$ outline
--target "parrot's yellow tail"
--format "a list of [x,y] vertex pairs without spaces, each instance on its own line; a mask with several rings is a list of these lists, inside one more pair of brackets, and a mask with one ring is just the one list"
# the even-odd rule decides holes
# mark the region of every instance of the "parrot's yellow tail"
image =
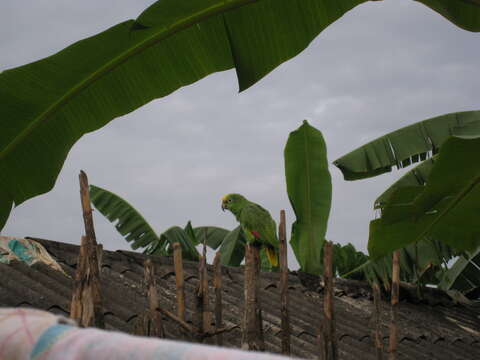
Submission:
[[278,257],[276,253],[275,248],[271,247],[265,247],[267,257],[270,263],[273,267],[277,267],[278,265]]

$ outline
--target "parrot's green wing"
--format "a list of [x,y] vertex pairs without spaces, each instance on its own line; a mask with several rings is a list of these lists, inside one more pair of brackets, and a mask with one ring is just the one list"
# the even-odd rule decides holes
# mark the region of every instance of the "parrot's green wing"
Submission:
[[268,211],[259,205],[251,202],[245,206],[240,215],[240,222],[250,241],[256,240],[266,245],[270,245],[276,248],[280,247],[276,232],[276,224]]

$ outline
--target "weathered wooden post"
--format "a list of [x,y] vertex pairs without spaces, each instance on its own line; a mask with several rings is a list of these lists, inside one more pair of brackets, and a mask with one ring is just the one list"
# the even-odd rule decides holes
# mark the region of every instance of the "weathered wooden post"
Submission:
[[98,262],[95,261],[96,257],[96,247],[93,247],[86,236],[82,236],[81,244],[77,264],[70,308],[70,317],[75,320],[81,327],[89,327],[94,326],[100,328],[104,328],[104,320],[101,293],[101,288]]
[[[221,259],[221,254],[218,250],[215,256],[213,266],[214,264],[214,278],[215,300],[215,332],[217,332],[221,329],[223,325],[222,312],[222,267],[220,259]],[[216,342],[218,346],[223,346],[223,335],[220,333],[216,335]]]
[[290,327],[289,322],[288,299],[288,258],[287,253],[286,230],[286,223],[285,210],[281,210],[280,215],[279,233],[280,251],[280,283],[281,305],[281,309],[282,349],[282,354],[289,355],[291,354],[290,345]]
[[79,177],[81,205],[85,229],[85,234],[82,238],[76,272],[73,292],[70,313],[71,318],[76,319],[81,326],[94,326],[100,328],[104,328],[103,306],[101,292],[100,274],[101,270],[101,256],[103,248],[97,244],[93,221],[92,210],[90,201],[88,179],[85,171],[80,171]]
[[373,294],[374,302],[374,317],[375,327],[373,336],[374,340],[374,344],[376,352],[376,360],[383,360],[383,343],[381,331],[381,315],[382,311],[381,296],[380,288],[378,283],[374,282],[372,285]]
[[337,345],[335,327],[334,307],[333,300],[334,293],[333,276],[334,278],[333,269],[333,244],[327,240],[324,245],[324,281],[325,285],[323,306],[324,314],[324,319],[321,333],[323,336],[321,349],[322,355],[320,358],[324,360],[337,360]]
[[176,285],[177,312],[177,317],[183,321],[185,321],[185,301],[184,278],[182,252],[181,245],[176,241],[173,245],[174,261],[174,265]]
[[153,336],[163,338],[164,334],[162,323],[162,318],[157,310],[159,307],[159,302],[156,284],[155,273],[154,267],[151,259],[146,259],[144,262],[144,274],[145,288],[147,296],[148,304],[148,308],[145,313],[144,317],[143,326],[143,335],[149,336]]
[[206,258],[206,245],[204,241],[202,255],[199,259],[199,284],[197,290],[197,300],[196,298],[197,307],[198,338],[200,342],[204,339],[206,334],[211,332],[211,314],[209,308],[208,280],[208,276]]
[[392,277],[391,302],[391,321],[389,335],[389,360],[396,360],[396,356],[398,339],[397,318],[398,313],[399,293],[400,271],[400,250],[396,250],[393,254]]
[[245,249],[244,302],[244,315],[242,325],[242,349],[248,350],[263,351],[264,349],[263,334],[263,326],[261,321],[261,317],[258,297],[259,291],[259,275],[260,265],[259,248],[256,246],[251,244],[247,244]]

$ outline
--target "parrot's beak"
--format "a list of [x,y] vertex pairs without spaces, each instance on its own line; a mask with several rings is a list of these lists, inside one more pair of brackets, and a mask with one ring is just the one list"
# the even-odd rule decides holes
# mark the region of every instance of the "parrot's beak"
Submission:
[[223,201],[221,207],[222,211],[225,211],[226,207],[226,203],[224,202]]

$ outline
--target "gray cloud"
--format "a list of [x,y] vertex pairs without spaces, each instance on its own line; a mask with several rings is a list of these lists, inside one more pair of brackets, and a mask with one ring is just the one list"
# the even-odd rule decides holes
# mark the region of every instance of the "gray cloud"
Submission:
[[[210,224],[232,228],[236,225],[233,217],[220,211],[220,198],[225,192],[240,192],[267,207],[276,216],[281,208],[287,209],[290,223],[294,220],[286,195],[283,164],[283,149],[289,132],[298,127],[305,117],[323,132],[328,146],[330,161],[379,135],[419,120],[449,112],[477,109],[476,95],[479,91],[477,60],[480,56],[477,34],[464,32],[422,5],[408,0],[368,3],[350,12],[324,32],[299,56],[281,66],[249,90],[238,94],[235,73],[231,71],[216,74],[114,121],[101,130],[83,137],[72,149],[53,191],[27,202],[14,210],[3,233],[11,235],[44,237],[78,244],[82,231],[77,175],[80,169],[87,170],[91,183],[110,189],[131,202],[159,232],[174,224],[184,225],[189,219],[196,225]],[[124,0],[69,2],[57,0],[23,2],[4,0],[0,5],[0,69],[26,63],[48,55],[73,42],[140,13],[152,1],[134,2]],[[328,238],[341,243],[351,242],[362,251],[366,249],[369,222],[374,216],[372,205],[374,198],[402,174],[396,171],[374,179],[346,183],[337,168],[331,167],[334,191]],[[103,217],[97,213],[95,218],[98,238],[109,250],[129,247]]]

